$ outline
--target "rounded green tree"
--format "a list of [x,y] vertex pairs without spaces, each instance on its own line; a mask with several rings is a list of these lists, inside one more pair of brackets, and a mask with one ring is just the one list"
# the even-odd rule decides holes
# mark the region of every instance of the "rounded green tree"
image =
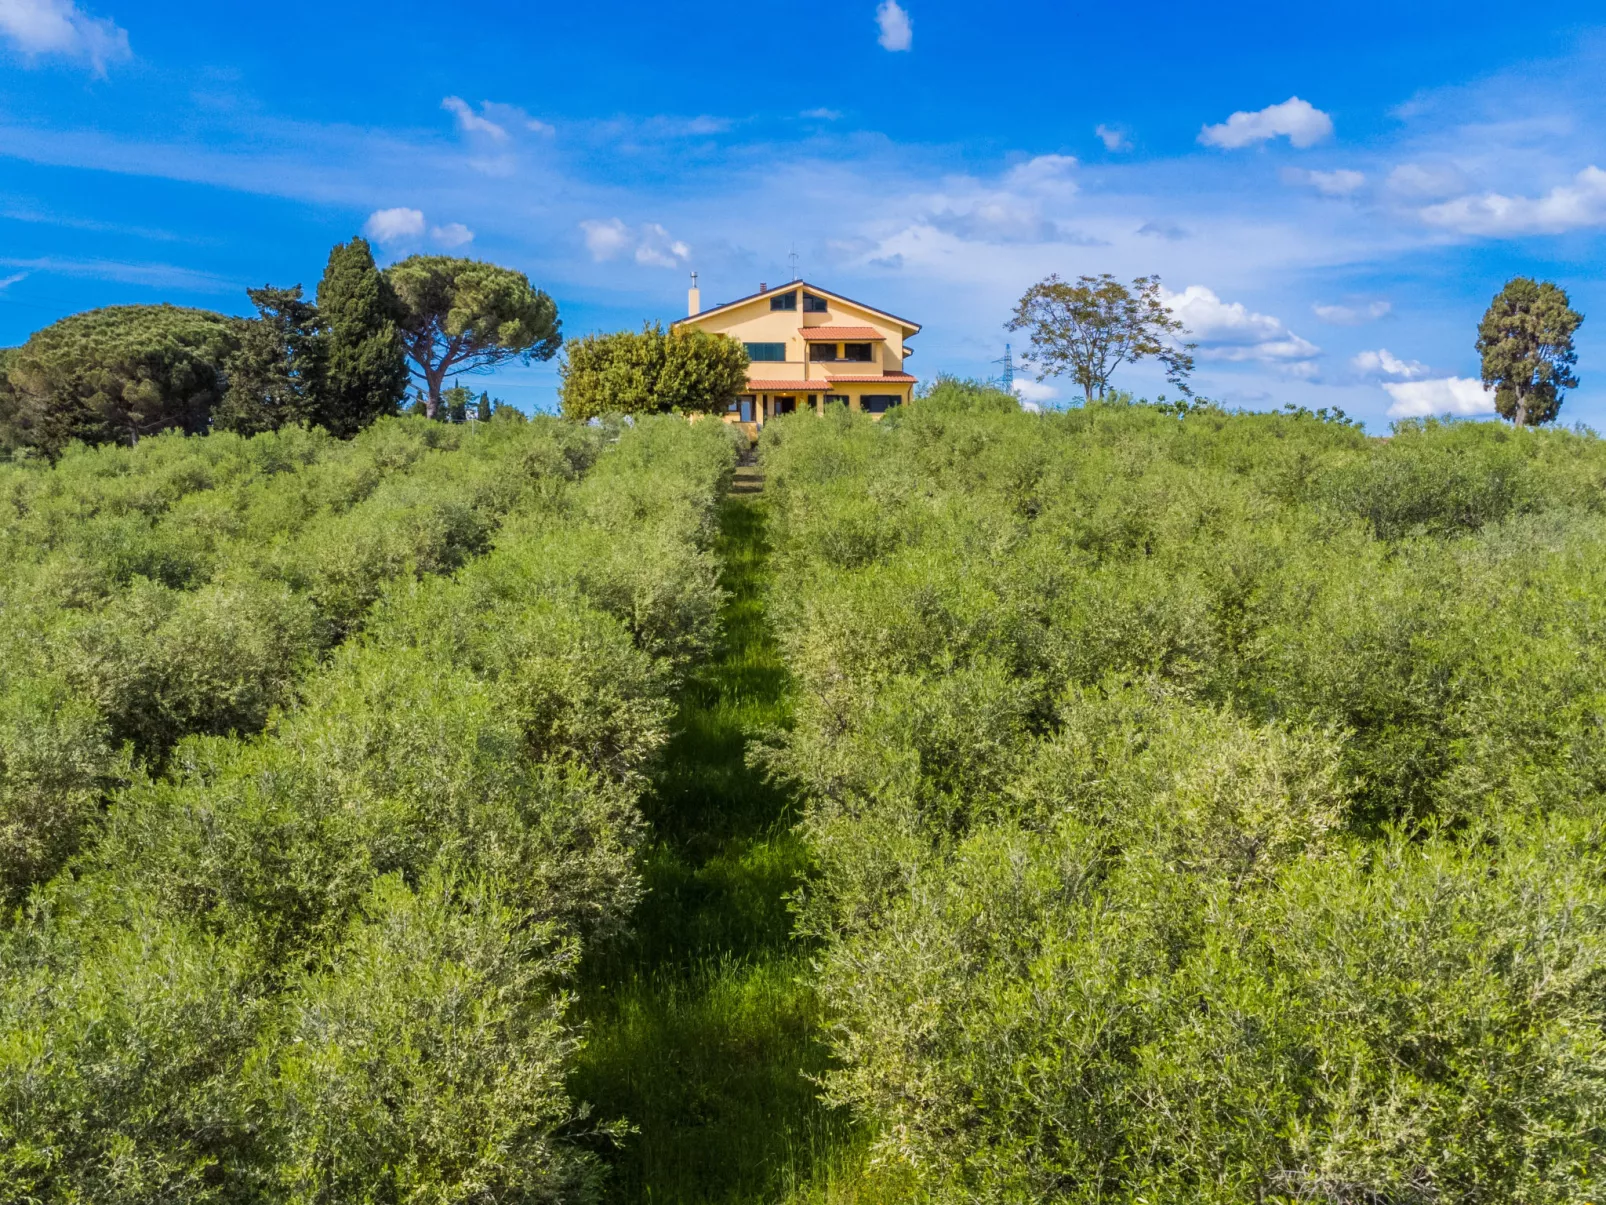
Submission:
[[1481,377],[1484,385],[1494,389],[1496,411],[1519,427],[1554,421],[1559,411],[1564,390],[1579,385],[1572,368],[1577,359],[1573,336],[1584,317],[1571,308],[1566,292],[1555,284],[1518,276],[1509,281],[1492,301],[1479,327],[1476,348],[1482,359]]
[[414,375],[423,384],[426,415],[434,419],[441,406],[445,382],[449,376],[488,370],[512,360],[550,359],[561,348],[561,325],[553,298],[532,286],[524,273],[485,262],[451,257],[415,255],[393,265],[383,272],[401,306],[397,325]]

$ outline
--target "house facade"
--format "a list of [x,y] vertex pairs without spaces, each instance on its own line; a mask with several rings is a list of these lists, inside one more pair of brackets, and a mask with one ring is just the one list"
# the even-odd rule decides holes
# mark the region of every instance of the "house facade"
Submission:
[[746,391],[724,417],[754,433],[771,417],[807,408],[822,414],[826,404],[839,403],[877,417],[910,401],[916,378],[903,370],[911,351],[904,343],[921,329],[919,325],[807,283],[794,281],[703,311],[695,279],[688,297],[688,316],[674,327],[694,327],[733,338],[745,344],[750,361]]

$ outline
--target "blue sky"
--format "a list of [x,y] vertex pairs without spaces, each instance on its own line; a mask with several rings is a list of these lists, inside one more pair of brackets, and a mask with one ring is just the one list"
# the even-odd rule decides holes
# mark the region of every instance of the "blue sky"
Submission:
[[[1579,337],[1581,384],[1562,415],[1606,430],[1606,18],[1600,6],[1561,1],[1527,10],[1480,2],[1201,5],[959,4],[917,0],[664,6],[596,0],[584,5],[341,3],[258,6],[116,0],[0,0],[0,346],[78,308],[162,300],[244,313],[246,285],[315,283],[331,243],[368,230],[383,261],[445,248],[519,267],[557,299],[568,334],[680,317],[692,268],[711,303],[787,279],[793,249],[801,276],[923,322],[911,371],[992,375],[1014,299],[1047,273],[1159,274],[1199,346],[1199,391],[1238,406],[1337,405],[1381,431],[1391,415],[1482,410],[1473,328],[1492,294],[1513,273],[1556,279],[1588,317]],[[554,404],[553,365],[501,372],[486,386],[528,409]],[[1121,370],[1116,383],[1150,395],[1165,387],[1154,371]],[[1022,387],[1047,405],[1075,392],[1054,381]]]

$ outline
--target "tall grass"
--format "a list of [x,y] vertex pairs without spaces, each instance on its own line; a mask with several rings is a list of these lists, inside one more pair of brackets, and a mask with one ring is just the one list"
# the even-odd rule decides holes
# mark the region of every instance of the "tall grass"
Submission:
[[608,1149],[610,1201],[699,1202],[778,1200],[814,1180],[852,1138],[846,1117],[820,1105],[812,1078],[826,1067],[817,996],[803,981],[808,952],[793,943],[786,899],[806,870],[806,853],[793,831],[794,801],[747,764],[748,742],[790,722],[790,680],[776,646],[764,597],[769,574],[764,504],[757,497],[730,497],[724,504],[718,544],[726,591],[723,648],[687,684],[656,786],[644,806],[657,838],[642,859],[646,893],[632,936],[595,951],[583,972],[579,1006],[589,1025],[589,1039],[569,1086],[602,1119],[626,1118],[635,1131]]

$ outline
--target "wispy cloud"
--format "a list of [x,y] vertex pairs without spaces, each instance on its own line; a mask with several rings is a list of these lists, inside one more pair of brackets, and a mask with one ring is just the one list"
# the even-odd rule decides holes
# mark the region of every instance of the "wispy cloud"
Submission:
[[1349,169],[1339,169],[1328,171],[1287,168],[1281,174],[1285,182],[1309,186],[1321,195],[1333,197],[1349,196],[1360,190],[1366,183],[1367,178],[1363,172]]
[[667,268],[681,267],[689,262],[691,251],[685,242],[672,237],[665,227],[657,223],[646,223],[638,227],[629,227],[616,217],[605,220],[588,219],[579,223],[587,249],[595,262],[604,262],[628,256],[640,265]]
[[876,11],[876,17],[879,29],[878,43],[886,50],[896,52],[909,51],[912,44],[912,21],[906,10],[902,8],[896,0],[882,0]]
[[1364,374],[1386,376],[1407,380],[1416,380],[1425,376],[1431,371],[1428,366],[1418,361],[1401,359],[1384,347],[1374,350],[1363,350],[1351,358],[1351,365],[1356,371]]
[[1315,303],[1312,307],[1313,313],[1323,322],[1340,326],[1356,326],[1383,318],[1391,312],[1391,303],[1385,300],[1373,300],[1350,305]]
[[27,278],[29,272],[18,272],[0,279],[0,291],[3,291],[13,285]]
[[462,223],[449,223],[442,226],[433,226],[430,230],[430,239],[445,249],[455,249],[465,246],[473,240],[475,233]]
[[17,258],[0,258],[0,267],[25,269],[24,275],[32,272],[92,278],[155,288],[211,293],[236,292],[243,287],[240,283],[211,273],[163,263],[135,263],[104,259],[82,259],[49,256],[29,259]]
[[441,108],[455,115],[459,129],[465,133],[483,135],[497,142],[506,142],[509,136],[507,129],[482,114],[476,114],[470,104],[457,96],[446,96],[441,103]]
[[55,56],[87,64],[98,76],[105,76],[109,64],[129,59],[132,54],[127,33],[110,19],[90,16],[70,0],[0,0],[0,33],[28,58]]
[[1124,130],[1118,127],[1100,123],[1095,129],[1095,135],[1100,139],[1107,150],[1113,152],[1126,151],[1132,149],[1132,142]]
[[1294,147],[1303,148],[1310,147],[1333,135],[1333,124],[1329,115],[1296,96],[1284,102],[1256,111],[1239,111],[1232,114],[1225,123],[1204,126],[1198,139],[1201,144],[1228,149],[1238,149],[1286,136]]

